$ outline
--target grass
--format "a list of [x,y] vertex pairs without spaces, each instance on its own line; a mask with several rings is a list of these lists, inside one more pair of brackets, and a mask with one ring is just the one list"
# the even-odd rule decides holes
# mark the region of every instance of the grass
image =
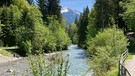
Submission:
[[108,74],[104,76],[118,76],[118,67],[117,70],[113,70],[112,72],[108,73],[106,73]]
[[104,76],[118,76],[118,65],[114,67],[113,67],[111,71],[110,71]]
[[0,50],[0,54],[7,56],[12,56],[13,52],[10,50]]
[[[112,70],[108,72],[105,76],[118,76],[118,66],[117,66],[113,68],[112,69]],[[130,53],[126,59],[127,60],[131,60],[133,57],[132,53],[131,55]]]
[[127,60],[131,60],[133,57],[132,53],[131,55],[130,53],[126,59]]

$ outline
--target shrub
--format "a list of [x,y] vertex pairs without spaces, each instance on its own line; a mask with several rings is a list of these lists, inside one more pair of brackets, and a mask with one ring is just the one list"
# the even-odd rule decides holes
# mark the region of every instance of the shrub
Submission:
[[90,67],[93,69],[94,73],[94,75],[99,76],[103,75],[104,74],[109,70],[111,70],[112,67],[116,66],[118,60],[120,56],[120,54],[126,50],[128,45],[128,41],[127,43],[128,40],[125,35],[124,35],[122,30],[117,29],[114,27],[112,28],[108,28],[103,31],[104,32],[100,32],[95,36],[97,37],[90,39],[92,40],[87,43],[89,47],[88,48],[88,52],[91,57],[92,57],[92,61],[90,62],[92,66]]
[[32,47],[31,42],[30,40],[25,40],[27,41],[23,41],[19,43],[19,48],[20,48],[18,52],[20,54],[24,55],[28,55],[32,53],[31,49],[32,51]]
[[[52,57],[55,59],[51,60],[49,58],[49,61],[45,60],[48,58],[44,58],[46,57],[42,54],[43,55],[36,56],[33,58],[34,57],[29,57],[29,59],[28,59],[32,75],[35,76],[67,76],[68,68],[69,70],[68,60],[64,60],[63,57],[56,55],[56,57]],[[55,62],[55,61],[59,62],[57,65]]]

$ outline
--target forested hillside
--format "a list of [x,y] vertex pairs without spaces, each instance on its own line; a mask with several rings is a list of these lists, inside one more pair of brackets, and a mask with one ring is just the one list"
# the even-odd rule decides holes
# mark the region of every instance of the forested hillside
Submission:
[[65,31],[66,26],[65,21],[62,17],[61,14],[60,9],[61,11],[61,7],[59,4],[60,1],[58,0],[37,0],[36,4],[34,4],[33,0],[2,0],[0,3],[0,32],[1,30],[0,37],[0,46],[18,46],[19,48],[18,53],[26,55],[31,54],[37,54],[45,52],[50,52],[58,50],[66,49],[67,47],[70,43],[70,39]]
[[[120,54],[126,50],[127,49],[129,49],[130,52],[134,52],[134,51],[133,47],[135,43],[129,40],[128,40],[126,36],[128,32],[135,32],[134,28],[135,24],[134,16],[135,9],[134,11],[135,0],[96,0],[94,5],[92,9],[90,11],[88,7],[86,7],[83,13],[80,18],[75,21],[70,27],[69,25],[69,35],[74,43],[76,43],[81,47],[87,49],[87,54],[88,52],[91,62],[90,60],[90,64],[95,76],[111,76],[113,75],[109,75],[109,71],[110,71],[114,70],[111,68],[117,67],[118,60],[120,56]],[[114,76],[118,74],[116,72]],[[133,35],[132,35],[133,37],[135,36]],[[115,69],[114,73],[116,71]]]

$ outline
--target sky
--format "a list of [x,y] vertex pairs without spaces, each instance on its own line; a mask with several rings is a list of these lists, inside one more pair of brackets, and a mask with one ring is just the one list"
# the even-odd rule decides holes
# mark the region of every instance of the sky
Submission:
[[86,6],[90,7],[88,8],[91,9],[95,1],[96,0],[60,0],[60,5],[63,7],[71,8],[76,10],[80,12],[84,12],[83,11]]

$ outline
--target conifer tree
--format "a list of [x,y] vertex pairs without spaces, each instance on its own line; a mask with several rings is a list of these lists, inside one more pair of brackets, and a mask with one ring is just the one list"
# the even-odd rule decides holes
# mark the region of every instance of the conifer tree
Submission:
[[110,12],[111,8],[110,7],[111,5],[109,3],[110,0],[96,0],[96,3],[94,5],[95,10],[96,12],[95,11],[96,15],[96,19],[95,23],[96,27],[100,29],[105,29],[103,28],[108,27],[109,21],[110,21],[109,18],[111,15],[110,14],[111,10]]
[[34,4],[34,1],[32,0],[27,0],[27,1],[30,5]]
[[37,1],[39,8],[43,15],[43,20],[47,22],[48,25],[49,19],[48,21],[47,17],[52,16],[56,19],[60,21],[62,20],[62,17],[60,11],[61,11],[61,7],[59,3],[61,2],[58,0],[37,0]]
[[[78,42],[79,46],[80,46],[85,45],[86,35],[87,28],[89,21],[89,16],[88,18],[89,12],[89,8],[87,6],[86,8],[83,13],[83,14],[80,19],[79,22],[78,27],[78,31],[79,41]],[[84,46],[84,47],[85,47],[86,46]]]
[[37,0],[37,3],[39,7],[39,9],[41,12],[43,16],[42,18],[45,22],[47,19],[47,15],[48,11],[47,7],[48,5],[47,4],[47,0]]
[[61,12],[60,0],[48,0],[48,7],[47,5],[48,11],[48,15],[54,15],[58,18],[55,19],[61,20],[62,17],[61,14],[60,10]]
[[122,9],[122,5],[121,7],[120,2],[121,2],[125,3],[127,0],[112,0],[112,7],[113,5],[112,10],[113,8],[112,13],[113,11],[112,16],[114,17],[115,23],[116,25],[117,23],[118,27],[124,29],[124,31],[127,31],[128,30],[127,25],[126,26],[124,19],[123,21],[123,17],[119,14],[123,14],[125,11],[123,7]]
[[0,6],[7,5],[5,6],[9,6],[10,5],[12,0],[0,0]]

